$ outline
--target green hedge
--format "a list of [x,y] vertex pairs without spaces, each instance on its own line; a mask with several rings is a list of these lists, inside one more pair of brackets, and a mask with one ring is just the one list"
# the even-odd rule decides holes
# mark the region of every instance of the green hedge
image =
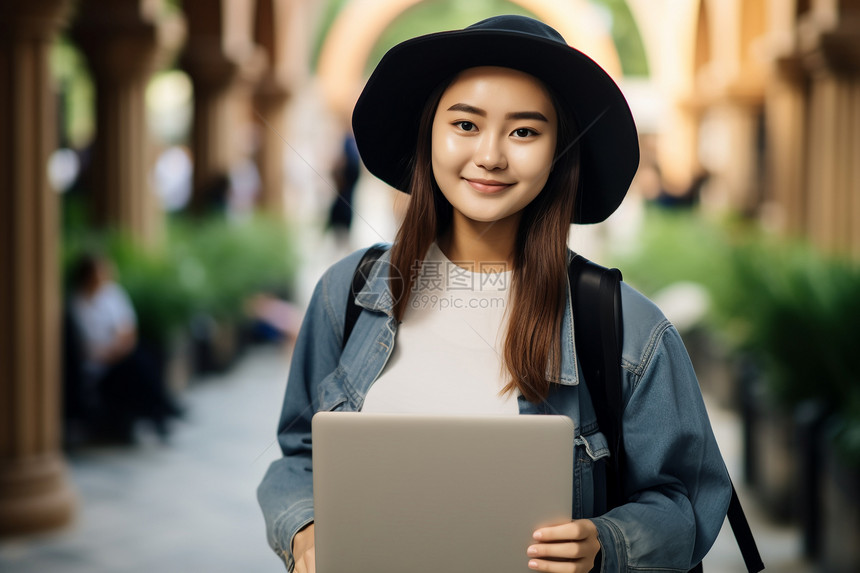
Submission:
[[807,245],[770,237],[750,225],[709,221],[690,213],[667,213],[649,212],[637,249],[631,254],[613,260],[624,272],[625,278],[649,294],[680,280],[699,282],[708,290],[712,299],[710,325],[737,350],[753,355],[764,369],[769,398],[776,404],[791,408],[806,400],[816,400],[835,413],[837,443],[847,458],[860,465],[860,374],[852,362],[860,336],[860,265],[845,258],[825,255]]

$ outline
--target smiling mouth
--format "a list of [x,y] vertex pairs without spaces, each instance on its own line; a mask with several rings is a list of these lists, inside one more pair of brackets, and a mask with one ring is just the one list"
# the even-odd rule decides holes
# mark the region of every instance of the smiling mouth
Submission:
[[490,194],[502,191],[514,184],[511,183],[507,183],[496,181],[480,179],[470,179],[466,178],[465,180],[476,190],[481,193]]

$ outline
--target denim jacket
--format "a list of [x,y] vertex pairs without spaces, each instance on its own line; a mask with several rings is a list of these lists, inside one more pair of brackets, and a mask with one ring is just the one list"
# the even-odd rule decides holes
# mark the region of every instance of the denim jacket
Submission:
[[[603,513],[602,491],[595,491],[594,463],[609,455],[606,439],[599,430],[575,352],[573,318],[568,294],[561,332],[562,355],[560,376],[541,405],[519,398],[520,414],[565,414],[575,422],[573,517],[593,519],[602,549],[602,572],[685,571],[700,562],[712,545],[724,521],[731,494],[730,481],[713,434],[692,365],[677,331],[654,304],[626,284],[622,284],[623,326],[622,372],[624,409],[623,420],[624,447],[626,452],[625,504]],[[330,267],[317,284],[294,349],[278,431],[283,457],[272,463],[257,491],[266,522],[269,544],[285,559],[288,570],[293,571],[294,560],[290,550],[295,533],[314,520],[311,454],[311,418],[317,411],[360,411],[368,390],[384,368],[395,343],[397,322],[392,315],[392,299],[387,286],[389,251],[381,256],[354,300],[363,308],[345,348],[341,350],[345,313],[354,271],[364,251],[358,251]]]

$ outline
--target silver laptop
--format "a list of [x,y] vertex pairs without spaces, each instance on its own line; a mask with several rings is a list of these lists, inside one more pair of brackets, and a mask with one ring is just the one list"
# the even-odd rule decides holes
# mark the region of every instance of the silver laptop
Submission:
[[536,527],[561,524],[571,519],[574,430],[572,419],[564,416],[446,416],[325,412],[316,414],[312,421],[316,570],[320,573],[523,573],[530,571],[526,551]]

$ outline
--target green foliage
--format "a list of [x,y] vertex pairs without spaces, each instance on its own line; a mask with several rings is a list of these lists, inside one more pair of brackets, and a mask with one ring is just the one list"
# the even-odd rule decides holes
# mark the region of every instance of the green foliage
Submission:
[[170,224],[164,244],[156,248],[146,248],[117,233],[70,232],[64,243],[63,264],[67,271],[82,252],[95,251],[109,255],[117,271],[117,281],[127,290],[136,310],[141,334],[151,340],[164,341],[177,329],[185,326],[195,313],[204,313],[223,319],[235,319],[241,316],[245,302],[252,295],[262,291],[289,293],[298,262],[285,224],[261,217],[239,222],[232,222],[213,217],[205,220],[178,220]]
[[856,389],[856,383],[852,400],[841,409],[841,414],[835,417],[833,439],[838,453],[847,464],[856,468],[860,468],[860,389]]
[[50,46],[50,67],[52,78],[58,87],[58,93],[60,108],[59,120],[60,124],[60,145],[80,149],[92,140],[95,132],[95,87],[85,57],[70,39],[64,35]]
[[[491,16],[505,14],[519,14],[534,17],[536,16],[517,3],[507,0],[425,0],[404,11],[386,30],[377,41],[373,51],[368,59],[366,69],[368,73],[373,69],[386,51],[397,43],[422,34],[461,28]],[[619,54],[622,70],[625,76],[649,76],[649,67],[642,39],[636,21],[625,0],[591,0],[596,7],[604,11],[611,19],[611,34]],[[311,67],[316,68],[323,43],[336,17],[348,0],[326,0],[314,42]]]
[[316,69],[322,48],[328,34],[338,14],[347,2],[347,0],[325,0],[324,6],[321,10],[321,15],[319,24],[314,41],[310,65],[311,69]]
[[143,249],[127,238],[119,236],[109,242],[109,254],[117,269],[117,280],[127,291],[136,310],[141,336],[153,341],[165,341],[171,333],[183,327],[194,312],[199,309],[194,291],[178,279],[178,275],[175,260],[158,252]]
[[181,282],[194,292],[201,310],[221,318],[235,318],[241,314],[243,305],[248,295],[263,290],[282,293],[289,290],[291,281],[296,271],[296,255],[290,251],[291,242],[285,226],[265,218],[259,217],[249,221],[231,222],[216,219],[200,222],[187,221],[174,226],[171,233],[171,254]]
[[473,0],[466,2],[459,0],[426,0],[407,9],[388,26],[377,41],[366,63],[366,74],[371,72],[388,49],[401,42],[420,35],[446,30],[461,29],[483,19],[493,16],[507,14],[525,15],[534,18],[534,14],[507,0]]
[[740,346],[757,354],[767,369],[771,395],[779,402],[787,406],[793,406],[806,399],[816,399],[838,408],[850,397],[851,386],[857,384],[857,375],[851,365],[860,319],[860,268],[846,261],[824,256],[804,246],[779,244],[765,239],[735,247],[732,256],[732,290],[723,294],[717,301],[727,323],[732,325],[734,338]]
[[618,52],[624,76],[632,76],[649,77],[649,66],[643,42],[636,21],[631,12],[626,0],[591,0],[595,4],[603,6],[611,14],[612,20],[611,33]]
[[754,356],[764,368],[769,397],[778,405],[791,409],[807,399],[817,401],[834,413],[839,428],[835,435],[837,445],[847,458],[860,465],[860,375],[852,363],[860,333],[860,264],[842,258],[825,255],[806,245],[784,240],[777,241],[748,226],[728,223],[715,224],[693,214],[649,212],[638,246],[632,253],[615,257],[612,263],[622,268],[626,279],[649,295],[677,281],[693,281],[703,285],[712,297],[711,325],[736,349]]
[[648,208],[644,224],[633,249],[612,256],[612,264],[622,269],[625,280],[646,294],[651,295],[676,282],[689,281],[701,284],[711,291],[722,288],[726,279],[725,270],[728,264],[730,249],[724,234],[718,226],[707,222],[689,211],[670,211]]

